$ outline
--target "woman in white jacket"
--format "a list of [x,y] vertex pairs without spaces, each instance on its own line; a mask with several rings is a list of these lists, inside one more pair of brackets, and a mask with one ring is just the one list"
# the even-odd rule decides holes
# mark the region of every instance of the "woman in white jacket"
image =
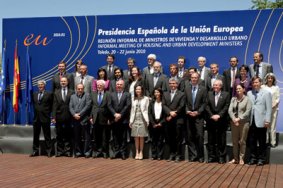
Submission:
[[140,85],[136,85],[134,91],[134,97],[132,101],[131,112],[130,117],[130,121],[129,125],[132,130],[131,131],[131,136],[134,137],[135,141],[136,152],[135,159],[143,159],[143,157],[144,137],[148,137],[148,129],[149,121],[148,114],[149,98],[145,96],[144,95],[144,91],[142,86]]
[[280,90],[278,86],[276,84],[276,78],[274,74],[273,73],[269,73],[265,76],[264,85],[263,84],[262,87],[270,92],[272,96],[272,116],[270,126],[270,128],[268,128],[267,135],[267,143],[269,143],[269,133],[270,135],[270,141],[271,147],[276,147],[276,127],[278,112],[279,108],[278,107],[280,100]]

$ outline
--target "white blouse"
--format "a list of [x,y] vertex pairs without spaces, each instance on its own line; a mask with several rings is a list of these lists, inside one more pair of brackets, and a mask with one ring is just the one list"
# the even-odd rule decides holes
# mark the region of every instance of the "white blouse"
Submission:
[[154,105],[155,119],[160,119],[161,117],[162,107],[162,103],[160,102],[155,102]]

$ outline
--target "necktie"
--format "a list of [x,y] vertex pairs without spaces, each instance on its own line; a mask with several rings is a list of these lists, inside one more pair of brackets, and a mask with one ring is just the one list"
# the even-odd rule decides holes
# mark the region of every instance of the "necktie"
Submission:
[[256,76],[259,76],[259,65],[255,65],[256,69]]
[[232,70],[232,74],[231,83],[230,87],[232,88],[234,84],[235,78],[235,67],[233,67]]
[[194,106],[196,97],[196,86],[193,86],[192,95],[192,103],[193,101],[192,106],[193,111],[194,110]]
[[38,99],[38,101],[40,104],[43,96],[43,93],[41,92],[39,92]]
[[175,94],[174,91],[171,91],[171,103],[173,101],[174,95]]
[[109,65],[108,72],[111,73],[112,73],[112,65]]
[[81,76],[81,84],[83,84],[84,76]]
[[120,103],[121,98],[122,94],[120,91],[118,94],[118,102]]
[[63,99],[64,103],[66,99],[66,90],[67,89],[63,88]]
[[201,80],[202,78],[203,80],[202,73],[202,69],[204,68],[201,68],[199,72]]
[[215,93],[215,106],[217,106],[219,98],[219,93]]
[[156,86],[159,76],[158,78],[158,74],[154,74],[154,80],[153,78],[154,84],[154,88]]
[[103,94],[99,93],[98,100],[98,101],[99,106],[102,102],[102,95]]

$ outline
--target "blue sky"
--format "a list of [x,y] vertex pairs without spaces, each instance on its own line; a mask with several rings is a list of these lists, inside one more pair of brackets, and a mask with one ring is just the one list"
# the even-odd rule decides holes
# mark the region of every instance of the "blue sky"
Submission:
[[73,16],[88,15],[102,15],[125,14],[159,13],[186,12],[218,11],[227,10],[245,10],[250,9],[252,5],[251,0],[2,0],[0,8],[0,42],[2,45],[2,19],[5,18],[39,17]]

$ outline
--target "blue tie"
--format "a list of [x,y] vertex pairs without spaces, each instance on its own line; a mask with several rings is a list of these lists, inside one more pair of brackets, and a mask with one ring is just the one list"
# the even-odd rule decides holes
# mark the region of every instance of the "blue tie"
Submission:
[[98,104],[101,105],[102,101],[102,95],[103,94],[99,93],[98,100]]
[[193,86],[192,95],[192,103],[193,101],[192,106],[193,111],[194,110],[194,106],[196,97],[196,86]]

